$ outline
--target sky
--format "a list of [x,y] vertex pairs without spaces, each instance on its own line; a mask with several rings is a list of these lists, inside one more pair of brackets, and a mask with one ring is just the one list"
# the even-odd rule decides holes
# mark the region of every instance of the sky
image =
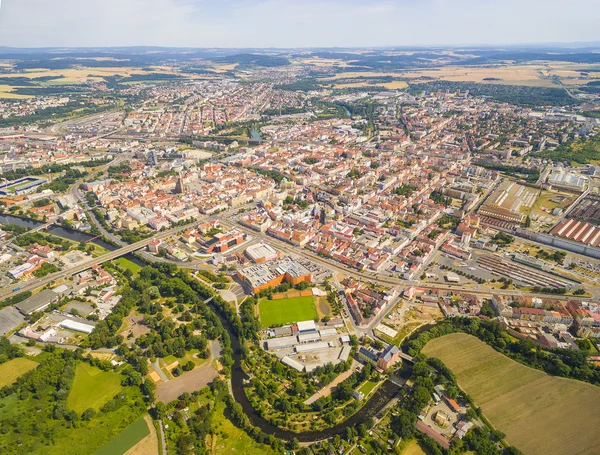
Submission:
[[0,0],[0,46],[25,47],[73,47],[112,46],[227,47],[356,47],[437,45],[560,43],[600,41],[600,0],[196,0]]

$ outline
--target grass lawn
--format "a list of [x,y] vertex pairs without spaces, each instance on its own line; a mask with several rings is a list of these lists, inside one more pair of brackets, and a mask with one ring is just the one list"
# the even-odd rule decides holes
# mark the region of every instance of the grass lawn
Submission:
[[506,441],[528,455],[540,455],[554,453],[587,454],[597,454],[600,446],[600,434],[597,430],[598,414],[600,407],[600,388],[580,381],[550,376],[541,371],[527,367],[506,357],[475,337],[466,334],[456,333],[433,340],[426,345],[423,351],[426,355],[439,358],[454,372],[461,388],[472,397],[492,424],[506,435]]
[[77,364],[75,378],[67,402],[69,408],[80,414],[89,408],[94,408],[97,412],[104,404],[115,396],[121,387],[120,382],[120,375],[111,371],[105,372],[84,362],[81,362]]
[[95,452],[95,455],[122,455],[144,438],[151,433],[143,416],[141,417],[126,428],[124,430]]
[[196,349],[189,350],[191,351],[186,351],[186,355],[182,358],[178,358],[172,355],[167,356],[163,359],[166,366],[170,365],[176,361],[179,362],[179,365],[182,366],[190,360],[197,366],[207,363],[210,359],[204,359],[197,356],[200,350]]
[[259,306],[260,319],[263,327],[270,327],[276,325],[283,325],[302,321],[313,320],[318,317],[312,296],[300,297],[276,300],[272,300],[264,299],[260,301]]
[[417,440],[414,439],[409,442],[408,443],[404,449],[402,450],[401,455],[427,455],[427,454],[421,446]]
[[377,382],[370,380],[364,383],[358,390],[362,393],[363,393],[366,398],[368,395],[374,388],[377,384]]
[[21,376],[27,372],[37,367],[38,363],[32,360],[25,358],[15,358],[0,365],[0,388],[12,384]]
[[109,251],[105,248],[99,245],[98,245],[91,242],[87,244],[92,246],[93,248],[93,252],[91,253],[92,257],[96,258],[108,253]]
[[121,257],[115,260],[114,259],[114,263],[120,267],[125,270],[130,270],[135,277],[138,274],[141,269],[141,267],[133,262],[123,257]]

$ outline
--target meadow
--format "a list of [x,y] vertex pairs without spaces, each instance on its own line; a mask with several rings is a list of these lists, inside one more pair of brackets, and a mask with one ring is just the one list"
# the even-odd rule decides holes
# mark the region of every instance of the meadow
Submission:
[[434,340],[428,343],[423,350],[426,355],[439,358],[449,367],[456,376],[460,387],[473,398],[491,424],[506,434],[506,440],[527,455],[540,455],[552,453],[587,454],[597,454],[600,446],[600,434],[597,430],[598,412],[600,405],[600,387],[574,380],[551,376],[541,371],[527,367],[506,357],[475,337],[460,333],[454,333]]
[[32,360],[25,358],[15,358],[0,365],[0,388],[13,384],[20,376],[37,367],[38,363]]
[[285,299],[275,300],[262,299],[259,303],[259,310],[261,323],[263,327],[268,327],[289,324],[301,321],[313,320],[318,318],[314,303],[314,299],[311,295],[307,297],[298,297]]
[[78,413],[81,413],[89,408],[91,408],[97,411],[107,402],[114,397],[121,388],[119,375],[111,371],[105,372],[84,362],[80,362],[76,368],[75,378],[67,401],[68,407]]

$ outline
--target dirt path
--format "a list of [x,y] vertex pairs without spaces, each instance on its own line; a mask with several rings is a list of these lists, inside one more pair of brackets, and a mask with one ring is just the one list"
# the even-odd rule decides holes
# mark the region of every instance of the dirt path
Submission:
[[334,388],[354,373],[356,367],[356,363],[354,360],[350,369],[342,373],[337,377],[329,384],[314,394],[303,403],[309,405],[317,400],[322,397],[329,396]]

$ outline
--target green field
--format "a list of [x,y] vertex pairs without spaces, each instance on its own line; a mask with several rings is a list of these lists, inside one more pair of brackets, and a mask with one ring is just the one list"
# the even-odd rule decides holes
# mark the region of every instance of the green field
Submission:
[[122,455],[145,437],[150,434],[147,424],[142,416],[137,420],[126,428],[124,430],[95,452],[95,455]]
[[141,269],[141,267],[133,262],[123,257],[117,258],[119,259],[114,260],[114,263],[124,270],[130,270],[135,277],[138,274]]
[[372,391],[377,384],[377,382],[371,380],[367,380],[358,390],[362,393],[363,393],[365,397]]
[[20,376],[33,369],[39,364],[32,360],[25,358],[15,358],[0,365],[0,388],[14,383]]
[[456,333],[433,340],[426,345],[423,351],[426,355],[439,358],[454,372],[461,388],[472,397],[492,424],[506,435],[507,442],[514,445],[526,455],[563,454],[597,455],[600,444],[600,433],[598,429],[598,410],[600,406],[600,387],[574,380],[550,376],[541,371],[527,367],[506,357],[475,337],[466,334]]
[[121,388],[119,375],[111,371],[105,372],[84,362],[80,362],[76,368],[75,378],[67,401],[68,407],[78,413],[82,413],[89,408],[93,408],[97,411],[107,402],[114,397]]
[[312,295],[306,297],[302,297],[274,300],[264,299],[260,301],[259,306],[260,319],[263,327],[269,327],[288,324],[297,322],[318,319]]

